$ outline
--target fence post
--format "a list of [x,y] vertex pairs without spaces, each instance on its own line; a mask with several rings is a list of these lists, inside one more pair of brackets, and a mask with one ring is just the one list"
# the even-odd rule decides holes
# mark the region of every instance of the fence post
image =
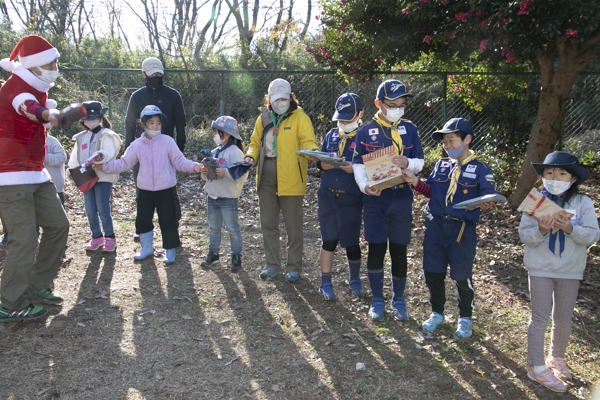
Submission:
[[336,89],[335,74],[332,74],[331,95],[331,105],[330,110],[333,109],[335,109],[336,99],[337,101],[336,93]]
[[108,116],[109,120],[112,119],[112,71],[108,69],[107,74],[107,80],[108,88],[107,92],[108,100],[108,111],[109,115]]
[[220,115],[225,115],[225,102],[224,95],[225,91],[224,86],[225,84],[224,73],[223,71],[220,75],[221,79],[220,80]]
[[447,95],[448,81],[448,77],[447,73],[442,75],[443,79],[443,93],[442,114],[442,118],[441,125],[443,126],[447,120]]

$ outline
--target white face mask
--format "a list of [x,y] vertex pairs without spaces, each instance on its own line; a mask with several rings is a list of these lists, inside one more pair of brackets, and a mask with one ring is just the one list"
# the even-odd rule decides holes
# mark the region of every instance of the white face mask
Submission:
[[48,83],[54,83],[57,78],[59,74],[58,70],[46,70],[41,68],[37,68],[41,71],[41,74],[38,74],[32,71],[36,77]]
[[290,106],[290,101],[276,101],[271,103],[271,106],[273,110],[276,114],[281,115],[288,111],[288,110]]
[[218,133],[213,135],[213,139],[216,145],[218,146],[222,145],[223,141]]
[[338,121],[337,124],[338,128],[343,131],[343,132],[348,133],[352,132],[358,128],[358,121],[355,121],[347,124],[340,121]]
[[84,120],[84,124],[87,129],[91,131],[92,130],[101,124],[101,123],[100,119],[95,119],[93,120]]
[[156,136],[162,132],[159,130],[152,130],[146,129],[145,131],[147,135],[151,137],[152,138]]
[[572,185],[571,181],[548,180],[542,178],[543,185],[550,194],[556,195],[560,195],[567,191]]
[[388,121],[393,123],[396,122],[401,119],[404,114],[404,108],[390,109],[386,107],[386,113],[385,117]]

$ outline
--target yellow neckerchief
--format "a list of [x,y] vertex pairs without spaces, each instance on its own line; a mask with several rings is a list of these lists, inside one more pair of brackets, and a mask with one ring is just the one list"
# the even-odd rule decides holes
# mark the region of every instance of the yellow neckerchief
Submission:
[[391,129],[391,139],[398,152],[398,155],[403,155],[403,146],[402,141],[399,134],[398,127],[402,120],[400,120],[392,124],[383,119],[382,115],[380,110],[374,115],[373,120],[382,126]]
[[450,179],[450,184],[446,195],[445,202],[446,206],[452,202],[454,194],[456,193],[458,180],[460,176],[462,166],[470,162],[471,161],[476,159],[476,156],[472,150],[469,150],[470,155],[461,161],[457,161],[455,165],[450,173],[451,174]]
[[338,148],[338,157],[342,158],[344,153],[347,139],[351,139],[355,137],[358,128],[353,131],[349,133],[346,133],[342,130],[338,128],[339,134],[341,139]]

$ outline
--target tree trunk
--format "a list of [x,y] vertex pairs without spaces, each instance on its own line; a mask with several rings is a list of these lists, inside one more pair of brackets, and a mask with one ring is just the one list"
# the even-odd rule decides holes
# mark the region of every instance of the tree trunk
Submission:
[[573,57],[572,50],[559,47],[559,62],[555,67],[556,54],[538,54],[538,60],[540,65],[542,86],[537,117],[533,125],[526,151],[524,163],[515,189],[509,198],[509,205],[514,208],[518,207],[539,177],[531,165],[531,162],[542,162],[547,154],[553,151],[558,140],[565,107],[574,83],[578,75],[587,64],[582,58]]

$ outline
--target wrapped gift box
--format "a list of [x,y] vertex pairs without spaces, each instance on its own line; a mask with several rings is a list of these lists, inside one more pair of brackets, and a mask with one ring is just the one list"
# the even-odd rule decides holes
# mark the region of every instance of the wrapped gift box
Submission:
[[372,188],[379,188],[384,189],[392,187],[405,182],[402,176],[402,171],[400,167],[392,163],[392,158],[398,154],[394,146],[390,146],[364,155],[362,157],[363,163],[365,166],[369,181],[369,186]]

